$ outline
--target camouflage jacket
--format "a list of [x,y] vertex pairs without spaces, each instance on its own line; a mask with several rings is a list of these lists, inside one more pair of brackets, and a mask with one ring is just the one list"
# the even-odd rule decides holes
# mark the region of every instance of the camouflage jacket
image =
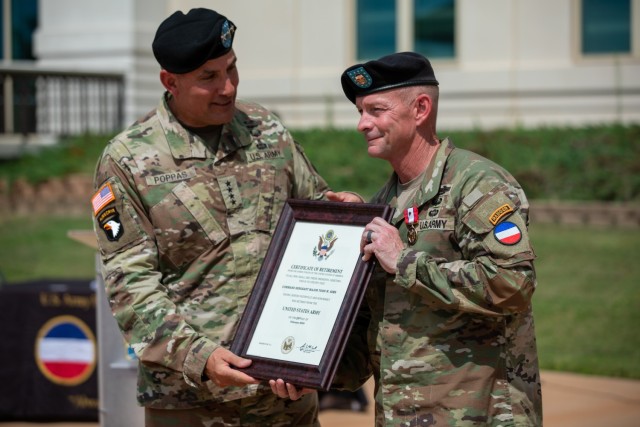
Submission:
[[183,128],[171,113],[164,98],[158,108],[111,140],[98,163],[95,178],[96,195],[92,199],[94,219],[108,300],[120,328],[139,360],[138,399],[141,405],[159,408],[188,408],[216,401],[234,400],[261,391],[272,393],[267,385],[220,389],[202,377],[207,357],[219,346],[229,347],[270,241],[286,198],[321,199],[328,188],[291,136],[276,117],[258,105],[238,101],[233,121],[223,127],[217,152],[211,152],[202,139]]
[[[391,276],[378,266],[369,287],[360,317],[369,319],[367,331],[362,320],[355,328],[350,350],[359,336],[368,335],[369,365],[376,380],[376,424],[380,426],[421,425],[453,426],[472,425],[528,426],[541,425],[541,392],[531,302],[536,283],[533,261],[535,257],[527,232],[529,204],[520,186],[503,168],[473,153],[455,148],[449,140],[444,140],[427,170],[422,184],[409,206],[397,206],[395,173],[372,201],[378,203],[388,203],[396,209],[392,223],[397,227],[406,246],[399,257],[397,274]],[[415,203],[418,209],[417,240],[414,245],[407,245],[408,228],[403,213]],[[350,370],[360,363],[351,361]],[[367,374],[360,372],[360,382]]]

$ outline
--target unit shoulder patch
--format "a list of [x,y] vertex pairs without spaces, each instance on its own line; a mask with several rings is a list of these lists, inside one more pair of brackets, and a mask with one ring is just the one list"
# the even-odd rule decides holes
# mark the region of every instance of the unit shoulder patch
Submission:
[[509,246],[517,244],[522,239],[522,233],[519,227],[515,224],[509,221],[505,221],[497,225],[494,230],[494,235],[497,241],[505,245],[509,245]]
[[97,220],[100,227],[104,232],[106,236],[109,241],[117,241],[121,238],[124,233],[124,227],[120,219],[120,215],[115,207],[108,207],[98,215]]

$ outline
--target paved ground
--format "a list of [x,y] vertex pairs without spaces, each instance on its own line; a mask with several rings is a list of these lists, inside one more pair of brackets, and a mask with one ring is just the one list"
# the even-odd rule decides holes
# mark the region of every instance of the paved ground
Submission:
[[[640,427],[640,381],[606,378],[544,371],[542,375],[542,381],[544,416],[544,426],[549,427]],[[373,408],[370,404],[366,413],[343,411],[323,411],[320,416],[323,427],[373,427]],[[6,423],[0,422],[1,427],[98,427],[98,423],[30,423],[14,422]],[[371,400],[372,384],[368,382],[365,386],[368,396]]]

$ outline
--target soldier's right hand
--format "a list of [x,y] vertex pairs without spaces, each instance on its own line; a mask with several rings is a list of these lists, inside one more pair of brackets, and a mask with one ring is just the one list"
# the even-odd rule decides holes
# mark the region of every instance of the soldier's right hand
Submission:
[[339,192],[335,192],[328,190],[325,195],[329,201],[340,202],[363,203],[364,199],[359,194],[352,192],[347,191]]
[[249,359],[245,359],[224,348],[220,347],[213,351],[206,362],[205,371],[205,375],[219,387],[240,386],[259,383],[259,381],[248,375],[234,368],[246,368],[253,362]]

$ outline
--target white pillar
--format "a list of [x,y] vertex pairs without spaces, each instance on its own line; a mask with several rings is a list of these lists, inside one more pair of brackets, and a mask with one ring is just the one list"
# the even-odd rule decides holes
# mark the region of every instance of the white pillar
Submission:
[[55,0],[57,1],[39,1],[39,26],[34,35],[34,52],[39,66],[84,71],[119,72],[125,74],[125,124],[129,123],[144,114],[156,105],[162,92],[158,77],[159,67],[152,54],[151,45],[156,30],[161,21],[165,19],[169,12],[168,6],[169,0],[111,0],[107,2],[100,0]]

